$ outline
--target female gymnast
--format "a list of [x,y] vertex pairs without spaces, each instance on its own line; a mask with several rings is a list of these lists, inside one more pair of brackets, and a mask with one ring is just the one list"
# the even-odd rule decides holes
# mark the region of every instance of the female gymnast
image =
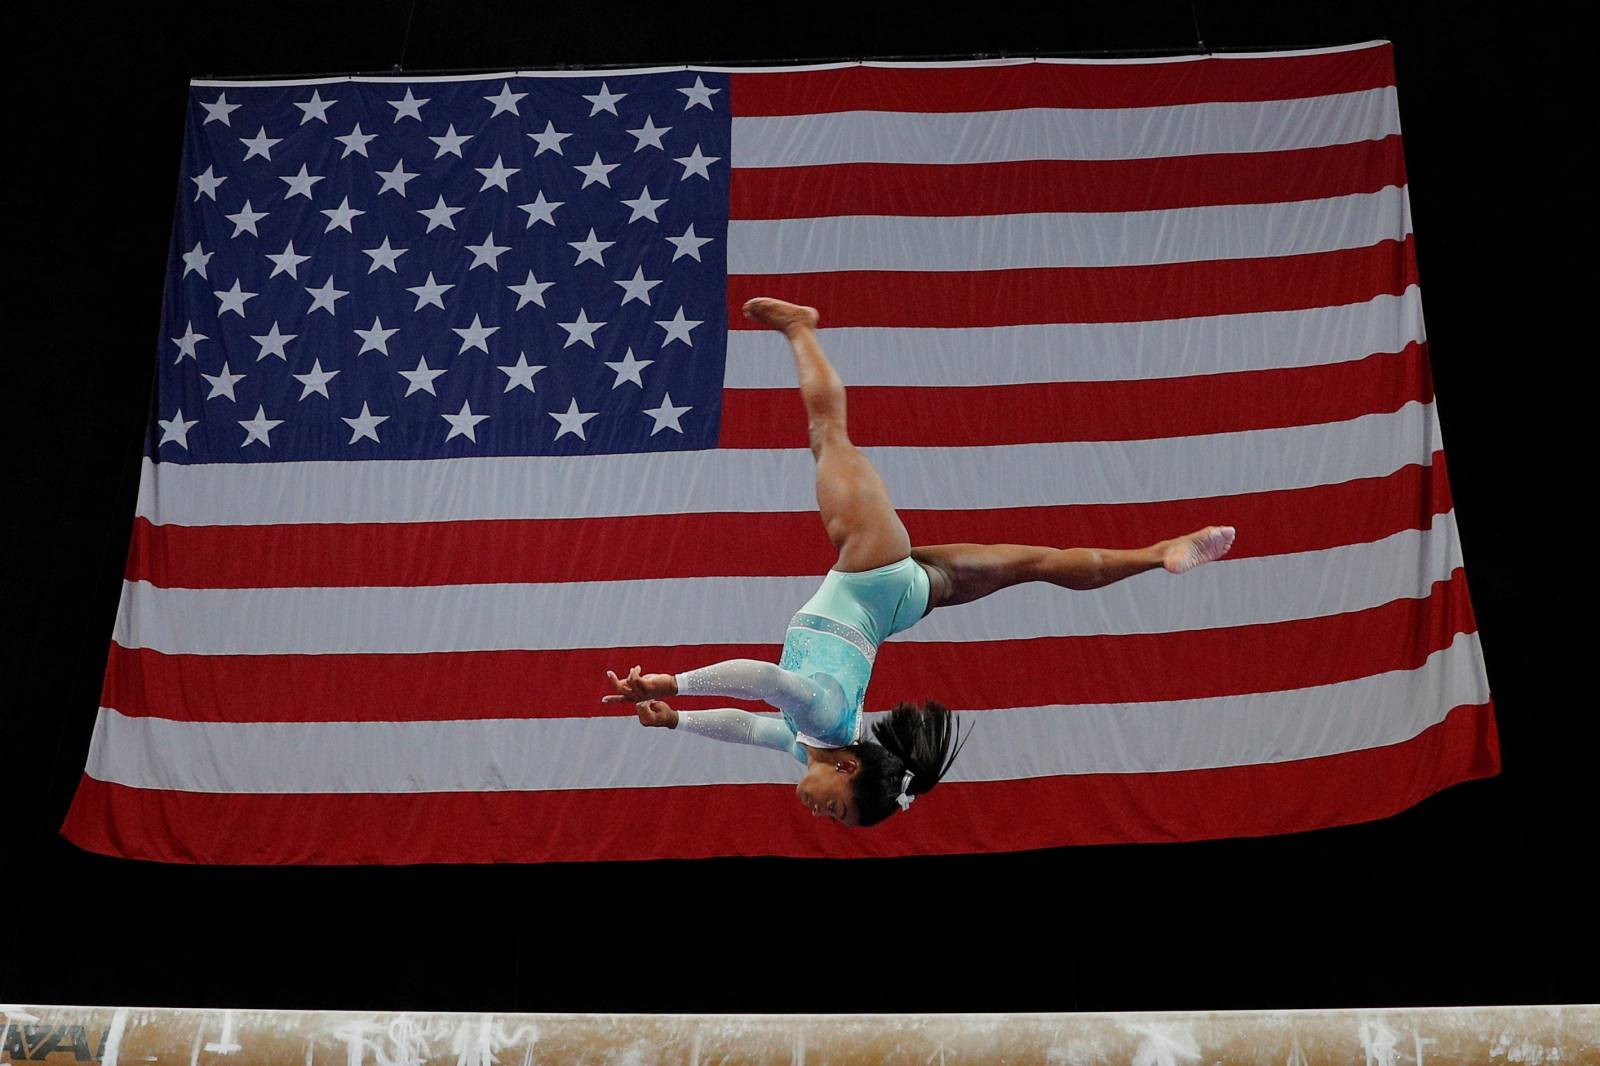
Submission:
[[[795,792],[811,813],[852,827],[877,824],[938,784],[964,743],[948,709],[932,701],[920,708],[903,702],[871,728],[876,741],[862,739],[862,705],[876,651],[884,639],[909,628],[935,608],[967,603],[1021,582],[1042,581],[1071,589],[1095,589],[1157,567],[1178,574],[1225,555],[1234,541],[1234,527],[1214,526],[1137,550],[965,544],[913,547],[877,471],[846,435],[846,389],[817,342],[817,309],[756,297],[742,307],[747,317],[786,334],[796,360],[816,469],[816,489],[821,518],[839,557],[836,564],[789,624],[780,663],[732,660],[678,674],[642,674],[636,665],[625,678],[606,672],[613,690],[602,703],[634,702],[640,723],[787,751],[807,768]],[[660,700],[678,694],[727,696],[767,702],[783,712],[779,720],[732,709],[677,711]]]

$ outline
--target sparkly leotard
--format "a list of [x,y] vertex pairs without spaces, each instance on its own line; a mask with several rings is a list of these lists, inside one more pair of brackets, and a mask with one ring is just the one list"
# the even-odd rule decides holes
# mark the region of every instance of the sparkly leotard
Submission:
[[863,702],[877,649],[886,637],[906,630],[927,612],[929,577],[911,557],[866,572],[829,571],[820,588],[790,621],[779,664],[747,659],[731,660],[677,675],[678,692],[683,695],[721,695],[766,701],[782,712],[778,720],[731,709],[679,712],[679,729],[721,740],[758,745],[787,751],[803,764],[808,763],[804,747],[837,748],[856,743],[861,737]]

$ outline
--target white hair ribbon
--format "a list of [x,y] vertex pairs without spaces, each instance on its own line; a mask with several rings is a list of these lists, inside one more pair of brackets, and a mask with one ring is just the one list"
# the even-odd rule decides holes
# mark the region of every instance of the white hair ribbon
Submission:
[[907,790],[914,777],[913,772],[907,771],[903,777],[900,794],[896,801],[903,811],[908,809],[915,797],[909,794]]

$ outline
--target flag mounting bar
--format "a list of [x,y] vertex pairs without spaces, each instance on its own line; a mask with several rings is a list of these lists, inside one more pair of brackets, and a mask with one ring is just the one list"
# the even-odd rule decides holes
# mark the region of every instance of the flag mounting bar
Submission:
[[[999,60],[1056,59],[1151,59],[1325,49],[1352,47],[1363,42],[1318,42],[1312,43],[1233,46],[1180,46],[1139,49],[1094,49],[1051,52],[1021,52],[998,51],[942,54],[815,57],[782,59],[675,62],[643,60],[603,64],[554,62],[545,67],[527,68],[527,74],[545,70],[558,72],[635,70],[650,68],[759,68],[857,63],[925,63]],[[332,78],[477,76],[508,71],[505,65],[484,67],[408,69],[397,64],[387,69],[372,70],[262,74],[193,74],[194,81],[269,81]]]

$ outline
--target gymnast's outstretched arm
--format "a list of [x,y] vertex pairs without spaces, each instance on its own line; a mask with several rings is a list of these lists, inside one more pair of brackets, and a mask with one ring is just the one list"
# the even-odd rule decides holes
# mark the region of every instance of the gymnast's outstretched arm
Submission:
[[602,702],[638,702],[676,695],[715,695],[763,701],[791,713],[802,712],[823,697],[823,691],[815,682],[768,662],[750,659],[733,659],[675,675],[659,674],[641,675],[637,666],[624,678],[619,678],[611,671],[606,672],[615,689],[613,694],[603,697]]
[[678,711],[659,701],[648,700],[637,704],[638,717],[643,725],[678,729],[720,741],[766,747],[788,753],[804,764],[809,762],[794,734],[783,720],[750,713],[734,708],[724,708],[696,711]]

